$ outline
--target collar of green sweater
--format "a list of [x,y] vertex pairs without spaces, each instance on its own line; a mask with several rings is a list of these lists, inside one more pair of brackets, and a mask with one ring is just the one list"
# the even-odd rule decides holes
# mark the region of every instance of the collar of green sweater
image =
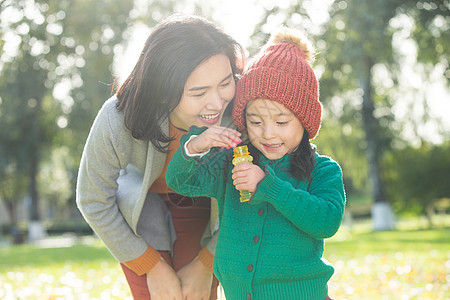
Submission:
[[266,164],[272,165],[285,164],[289,164],[290,162],[290,154],[286,154],[286,155],[279,159],[275,160],[271,160],[267,158],[263,155],[261,155],[260,159],[260,163],[263,165],[268,165]]

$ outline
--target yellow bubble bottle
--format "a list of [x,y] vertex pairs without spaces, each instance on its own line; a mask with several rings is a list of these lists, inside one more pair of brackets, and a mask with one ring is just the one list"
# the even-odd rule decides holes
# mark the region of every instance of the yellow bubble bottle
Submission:
[[[248,149],[246,145],[242,145],[244,146],[234,147],[233,149],[234,157],[231,163],[235,166],[241,163],[252,163],[253,159],[253,157],[249,154]],[[241,190],[240,193],[240,202],[244,202],[249,201],[253,193],[247,190]]]

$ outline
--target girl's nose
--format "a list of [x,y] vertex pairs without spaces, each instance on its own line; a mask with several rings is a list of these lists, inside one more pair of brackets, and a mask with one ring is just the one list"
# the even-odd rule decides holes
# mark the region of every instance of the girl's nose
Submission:
[[270,125],[265,125],[263,129],[263,138],[267,140],[268,140],[274,137],[275,136],[275,132],[274,128]]

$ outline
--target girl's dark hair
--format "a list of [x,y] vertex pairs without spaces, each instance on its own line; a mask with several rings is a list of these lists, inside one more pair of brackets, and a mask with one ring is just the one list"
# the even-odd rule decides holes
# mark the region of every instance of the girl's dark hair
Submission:
[[300,180],[305,179],[310,182],[312,181],[312,172],[314,168],[315,164],[315,148],[309,141],[309,133],[305,130],[301,141],[298,147],[291,155],[291,166],[290,171],[293,176]]
[[[315,152],[314,147],[309,141],[309,136],[306,130],[305,130],[301,141],[298,147],[291,154],[290,167],[289,171],[296,179],[301,180],[306,180],[311,182],[312,178],[312,172],[314,168],[315,164]],[[258,163],[260,159],[261,152],[250,143],[248,144],[249,151],[253,157],[254,163]]]
[[225,54],[229,58],[232,71],[236,81],[242,71],[244,60],[244,53],[242,48],[237,42],[215,25],[203,18],[196,16],[184,16],[177,14],[168,18],[157,25],[149,36],[134,68],[129,76],[117,91],[118,103],[117,108],[124,113],[125,126],[130,130],[134,138],[151,141],[154,147],[159,151],[167,152],[167,145],[172,139],[162,132],[161,123],[179,103],[183,94],[185,83],[192,72],[204,61],[217,54]]

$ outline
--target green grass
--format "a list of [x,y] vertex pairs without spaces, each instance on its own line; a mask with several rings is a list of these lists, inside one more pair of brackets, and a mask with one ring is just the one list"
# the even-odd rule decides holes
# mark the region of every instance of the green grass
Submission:
[[50,265],[58,266],[67,264],[69,262],[80,262],[84,263],[97,262],[100,260],[113,260],[106,249],[100,245],[99,246],[91,245],[75,245],[70,247],[52,248],[38,248],[28,245],[21,245],[8,248],[0,249],[1,254],[3,259],[0,263],[0,272],[3,273],[13,266],[33,266],[37,268],[44,267]]
[[355,252],[363,254],[378,253],[395,253],[399,251],[408,251],[424,253],[434,250],[442,251],[449,250],[450,240],[450,229],[439,229],[427,230],[425,229],[413,230],[355,233],[341,229],[339,234],[326,242],[326,250],[325,254],[333,254],[343,256],[355,255]]
[[121,270],[118,264],[101,242],[92,240],[85,244],[78,244],[67,247],[51,248],[41,248],[37,246],[22,245],[4,248],[0,248],[0,299],[127,299],[131,299],[129,289]]
[[[324,257],[332,263],[335,268],[335,273],[329,283],[330,296],[338,300],[350,299],[450,299],[449,283],[450,279],[450,229],[447,225],[437,229],[424,229],[417,226],[398,226],[402,230],[381,232],[371,232],[368,224],[355,226],[351,230],[343,225],[336,236],[326,241]],[[25,245],[0,248],[0,299],[131,299],[128,286],[118,264],[99,241],[91,239],[87,242],[82,242],[57,248],[41,248],[37,246]]]
[[450,263],[450,228],[445,228],[430,230],[421,229],[417,230],[405,230],[381,232],[351,232],[343,227],[335,237],[326,241],[324,257],[328,259],[335,267],[335,273],[330,281],[330,294],[337,299],[449,299]]

